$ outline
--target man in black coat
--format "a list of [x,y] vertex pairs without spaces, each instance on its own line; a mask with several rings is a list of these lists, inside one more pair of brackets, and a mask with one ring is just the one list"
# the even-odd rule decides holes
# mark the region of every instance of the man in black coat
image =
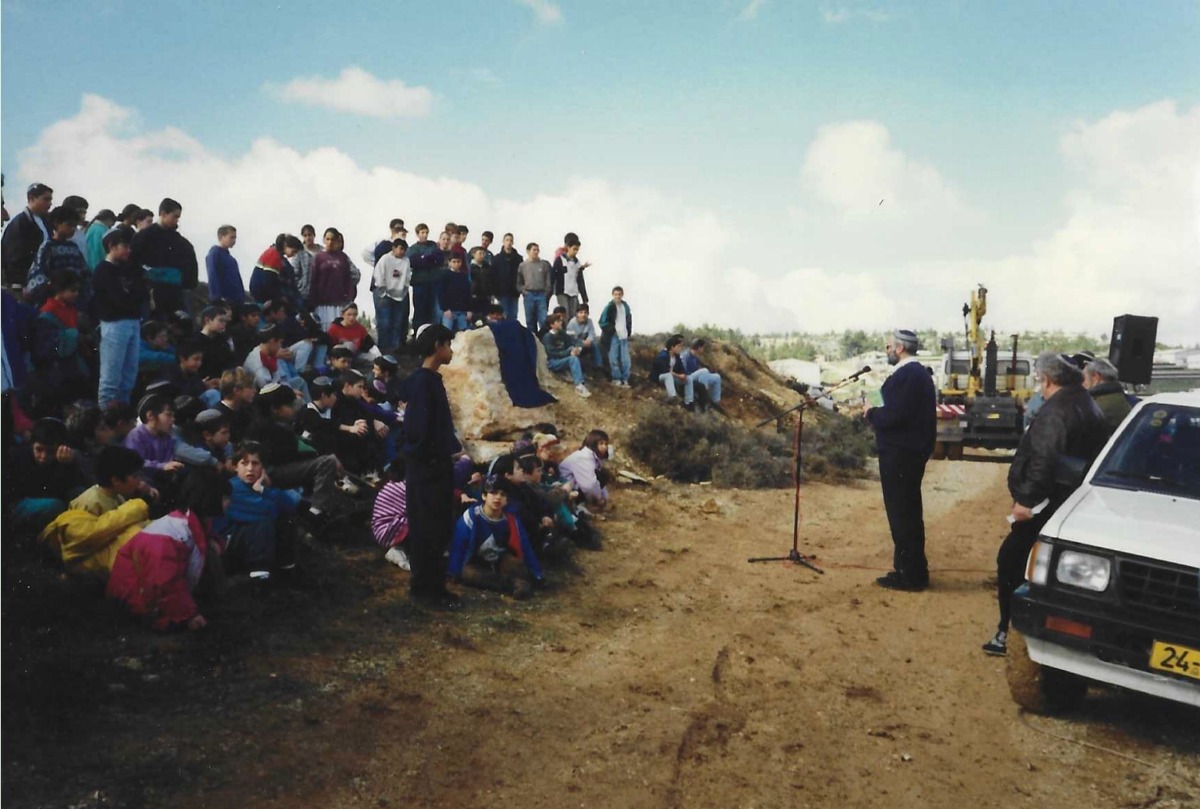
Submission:
[[1008,487],[1014,501],[1009,518],[1011,528],[999,551],[997,559],[998,595],[1000,618],[997,633],[983,647],[985,652],[995,655],[1005,655],[1012,595],[1024,580],[1028,556],[1042,528],[1075,488],[1061,473],[1064,458],[1080,458],[1088,464],[1096,457],[1110,433],[1103,415],[1083,385],[1083,374],[1067,355],[1044,351],[1035,361],[1035,373],[1045,402],[1022,437],[1008,474]]
[[44,219],[51,209],[53,200],[53,190],[44,184],[34,183],[27,189],[27,207],[11,220],[5,229],[0,247],[0,261],[3,286],[13,291],[18,301],[22,299],[30,268],[42,243],[50,239],[49,227]]
[[888,363],[896,368],[881,388],[883,406],[869,409],[863,414],[876,433],[882,494],[894,545],[893,571],[875,581],[883,588],[909,591],[923,591],[929,584],[928,562],[926,558],[921,485],[927,461],[932,453],[936,436],[936,389],[928,369],[916,361],[918,338],[913,331],[900,329],[894,332],[887,345]]

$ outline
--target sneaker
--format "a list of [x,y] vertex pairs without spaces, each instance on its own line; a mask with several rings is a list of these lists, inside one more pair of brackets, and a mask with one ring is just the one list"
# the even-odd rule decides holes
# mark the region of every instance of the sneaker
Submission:
[[575,386],[575,392],[582,398],[589,398],[591,394],[585,385],[581,383],[581,384]]
[[347,476],[341,479],[337,484],[337,488],[344,493],[348,495],[356,495],[359,491],[359,487]]
[[363,476],[363,480],[371,486],[374,487],[378,487],[382,481],[381,475],[376,471],[372,471]]
[[688,412],[695,412],[695,402],[685,402],[683,405],[684,410]]
[[997,631],[993,638],[986,643],[982,645],[982,648],[987,654],[995,656],[1005,656],[1007,649],[1007,631]]
[[404,550],[397,546],[394,546],[386,552],[384,559],[388,562],[397,566],[404,571],[410,571],[411,567],[408,557]]

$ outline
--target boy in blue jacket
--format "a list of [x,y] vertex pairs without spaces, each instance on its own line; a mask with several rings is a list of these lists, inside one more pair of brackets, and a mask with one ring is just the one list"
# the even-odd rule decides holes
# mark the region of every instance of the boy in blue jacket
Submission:
[[235,305],[244,303],[246,292],[238,263],[229,250],[236,244],[237,236],[236,228],[231,225],[222,225],[217,231],[217,243],[211,248],[206,257],[206,265],[209,299],[214,300],[223,299]]
[[532,593],[533,582],[543,582],[543,573],[524,529],[515,515],[504,511],[508,501],[508,483],[498,476],[492,474],[483,483],[483,503],[469,508],[458,520],[450,550],[447,575],[467,585],[507,593],[518,599],[528,598]]
[[262,447],[254,442],[245,442],[236,448],[233,458],[236,468],[229,505],[226,510],[227,527],[226,531],[227,545],[224,557],[227,567],[247,570],[251,579],[263,583],[271,580],[273,571],[288,576],[295,568],[295,530],[293,520],[300,499],[295,492],[273,488],[262,462]]

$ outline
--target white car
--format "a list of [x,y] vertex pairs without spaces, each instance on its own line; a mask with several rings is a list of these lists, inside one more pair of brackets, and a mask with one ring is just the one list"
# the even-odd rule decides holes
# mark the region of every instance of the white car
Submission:
[[1113,685],[1200,707],[1200,393],[1157,395],[1139,403],[1125,419],[1086,474],[1082,484],[1048,521],[1028,559],[1027,582],[1014,594],[1011,632],[1008,643],[1008,678],[1014,700],[1028,710],[1043,712],[1068,709],[1085,696],[1089,682]]

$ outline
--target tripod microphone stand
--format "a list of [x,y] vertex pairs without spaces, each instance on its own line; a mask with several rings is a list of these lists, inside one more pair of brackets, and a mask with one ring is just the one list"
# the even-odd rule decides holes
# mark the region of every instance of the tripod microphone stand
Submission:
[[[794,494],[793,539],[792,546],[787,555],[783,556],[748,558],[748,563],[776,562],[781,561],[803,566],[819,574],[824,574],[824,570],[816,566],[812,559],[799,551],[800,505],[800,488],[802,468],[802,444],[803,414],[816,400],[806,397],[804,401],[765,420],[756,425],[756,429],[776,421],[793,412],[799,412],[794,439]],[[862,375],[870,370],[869,365],[839,382],[824,391],[826,395],[843,386],[858,379]]]

